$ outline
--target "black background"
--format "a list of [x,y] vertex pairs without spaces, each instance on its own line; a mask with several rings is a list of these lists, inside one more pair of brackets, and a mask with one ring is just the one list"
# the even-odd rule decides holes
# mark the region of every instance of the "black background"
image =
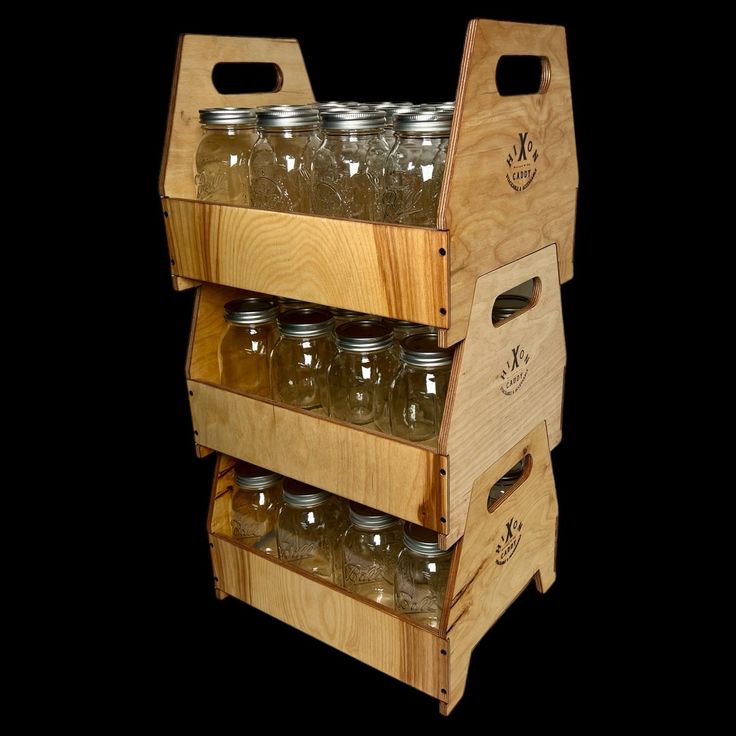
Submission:
[[592,15],[533,10],[501,3],[454,3],[442,13],[387,4],[354,7],[350,17],[319,4],[287,11],[282,7],[200,7],[196,14],[173,13],[170,22],[141,22],[125,50],[134,61],[124,82],[136,125],[136,166],[122,165],[135,197],[122,229],[128,234],[127,250],[114,270],[135,289],[124,326],[125,360],[124,412],[135,417],[135,431],[121,438],[132,452],[125,464],[133,518],[123,553],[119,605],[130,625],[117,633],[120,659],[138,664],[125,700],[154,707],[163,719],[209,715],[221,727],[248,727],[250,710],[262,712],[284,726],[292,716],[303,725],[346,723],[358,713],[358,723],[443,726],[434,700],[232,599],[215,601],[205,525],[213,462],[196,459],[183,370],[194,293],[173,291],[157,187],[178,33],[294,37],[299,39],[316,99],[409,99],[415,101],[453,99],[467,22],[473,16],[566,25],[580,173],[574,280],[562,287],[568,356],[562,444],[552,453],[561,511],[557,582],[545,597],[530,586],[479,644],[472,659],[466,694],[451,717],[454,723],[485,715],[491,727],[520,718],[574,711],[584,690],[589,704],[610,694],[595,684],[613,655],[614,605],[603,584],[615,546],[601,508],[616,493],[618,474],[604,420],[616,397],[591,378],[620,370],[612,319],[617,300],[602,287],[598,275],[615,273],[621,264],[607,257],[617,246],[616,220],[606,186],[618,156],[611,138],[603,146],[601,108],[608,108],[608,131],[617,111],[607,103],[607,51],[612,28]]

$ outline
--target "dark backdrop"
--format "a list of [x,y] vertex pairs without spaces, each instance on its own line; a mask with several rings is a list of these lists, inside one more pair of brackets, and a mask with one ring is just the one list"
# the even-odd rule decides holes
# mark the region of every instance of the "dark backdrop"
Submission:
[[[385,99],[438,100],[453,99],[467,22],[472,16],[566,25],[567,29],[580,173],[574,280],[562,288],[568,354],[563,443],[552,453],[560,504],[558,580],[545,597],[530,587],[479,644],[473,657],[466,693],[451,719],[487,716],[491,728],[541,715],[575,711],[585,690],[588,704],[610,694],[596,683],[609,664],[613,605],[602,584],[613,544],[607,533],[601,504],[615,492],[618,471],[600,434],[610,396],[591,375],[593,365],[616,372],[617,358],[609,316],[617,302],[596,279],[619,268],[604,255],[616,245],[615,219],[611,221],[605,183],[615,160],[615,149],[601,143],[601,78],[605,74],[607,27],[591,16],[491,2],[483,4],[454,3],[441,14],[421,7],[357,6],[348,20],[331,6],[315,4],[287,12],[281,5],[201,6],[192,16],[172,11],[170,22],[141,21],[127,41],[126,53],[136,62],[124,82],[137,128],[136,164],[121,162],[135,185],[135,206],[126,214],[127,252],[116,268],[135,288],[127,322],[126,400],[137,417],[135,436],[125,438],[132,455],[124,464],[137,526],[143,526],[121,550],[130,556],[125,591],[116,604],[127,611],[131,630],[117,632],[121,657],[138,663],[125,701],[151,705],[162,719],[209,715],[218,727],[249,727],[251,710],[269,714],[281,725],[292,715],[306,726],[358,717],[357,723],[406,724],[443,726],[434,700],[234,600],[215,601],[205,525],[213,462],[195,458],[183,369],[194,294],[172,292],[157,183],[178,34],[186,32],[299,38],[316,99]],[[607,468],[603,480],[593,469]]]

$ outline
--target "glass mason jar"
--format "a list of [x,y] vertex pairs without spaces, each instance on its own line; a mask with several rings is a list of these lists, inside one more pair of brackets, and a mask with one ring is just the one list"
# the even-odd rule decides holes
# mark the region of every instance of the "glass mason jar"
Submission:
[[413,523],[405,523],[403,538],[404,548],[400,553],[397,562],[394,587],[395,609],[416,622],[439,629],[452,555],[452,550],[442,551],[439,547],[436,533]]
[[397,114],[394,119],[396,142],[387,160],[383,185],[382,213],[384,221],[408,225],[435,227],[437,222],[437,208],[446,158],[448,140],[453,113],[445,111],[415,112]]
[[277,529],[278,550],[280,558],[288,561],[314,575],[328,579],[342,585],[341,545],[342,537],[347,525],[345,506],[339,498],[327,492],[292,479],[285,479],[283,496],[284,503],[279,513]]
[[393,336],[390,327],[377,321],[363,320],[342,324],[336,331],[337,353],[330,364],[328,376],[330,416],[358,425],[374,424],[381,431],[386,432],[390,430],[387,404],[389,387],[398,369],[398,363],[392,350]]
[[279,338],[271,354],[271,377],[272,395],[275,400],[305,409],[329,408],[328,369],[336,351],[334,336],[334,317],[325,309],[304,308],[289,310],[279,315],[277,319]]
[[492,320],[494,324],[512,316],[517,312],[529,305],[529,298],[521,295],[513,294],[503,294],[496,299],[492,309]]
[[330,310],[335,319],[335,328],[337,329],[339,326],[348,322],[370,319],[370,316],[365,313],[331,307]]
[[403,523],[395,517],[355,502],[349,502],[349,518],[350,524],[344,535],[342,549],[344,587],[368,599],[394,609],[394,580],[397,557],[402,547]]
[[231,526],[234,537],[271,555],[277,556],[275,530],[282,502],[282,475],[249,463],[241,461],[236,464],[234,472],[235,487],[231,496]]
[[386,116],[386,124],[381,134],[382,138],[390,152],[395,144],[396,140],[394,129],[394,119],[397,114],[415,111],[419,108],[412,103],[407,102],[397,103],[380,103],[375,107],[384,111]]
[[234,389],[261,396],[271,396],[270,379],[270,356],[277,339],[276,320],[278,308],[272,301],[262,298],[241,298],[226,303],[224,317],[227,325],[220,342],[218,353],[221,383]]
[[501,477],[492,487],[490,491],[487,505],[489,509],[496,500],[505,494],[507,490],[515,484],[522,474],[525,466],[524,459],[522,459]]
[[400,352],[401,365],[389,392],[390,433],[411,441],[423,441],[436,439],[439,434],[452,364],[453,350],[438,347],[437,334],[425,332],[408,336],[402,341]]
[[380,135],[385,125],[385,116],[382,111],[354,110],[327,110],[321,114],[323,129],[325,137],[312,162],[311,197],[311,211],[315,214],[327,216],[369,220],[376,220],[380,213],[380,188],[388,150]]
[[398,359],[400,352],[400,345],[402,340],[406,337],[412,334],[417,334],[425,332],[437,333],[437,328],[408,321],[388,318],[383,318],[383,322],[392,328],[394,337],[394,347],[393,349]]
[[305,105],[282,105],[258,108],[258,127],[260,135],[250,155],[249,166],[252,206],[263,209],[287,212],[309,212],[308,180],[313,154],[319,145],[319,114],[316,108]]
[[200,121],[204,134],[197,148],[195,159],[195,174],[196,198],[200,200],[249,206],[250,202],[250,192],[248,172],[248,159],[258,136],[256,129],[256,112],[248,108],[211,108],[200,110]]

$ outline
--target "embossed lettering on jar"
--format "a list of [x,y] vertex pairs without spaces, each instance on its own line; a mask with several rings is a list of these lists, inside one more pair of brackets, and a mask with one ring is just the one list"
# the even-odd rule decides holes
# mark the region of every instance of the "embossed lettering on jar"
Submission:
[[277,555],[275,530],[282,501],[282,476],[264,468],[242,461],[235,465],[234,476],[235,485],[231,497],[231,525],[233,536],[247,544],[252,545],[270,555]]
[[324,136],[324,140],[315,154],[312,165],[311,196],[311,209],[313,213],[326,216],[371,220],[379,219],[380,211],[380,190],[388,149],[381,137],[385,124],[385,114],[381,111],[359,110],[327,110],[321,114]]
[[196,199],[213,202],[244,205],[250,205],[250,192],[248,170],[249,156],[258,137],[256,129],[256,112],[248,108],[211,108],[200,110],[200,120],[204,133],[196,151],[195,162]]

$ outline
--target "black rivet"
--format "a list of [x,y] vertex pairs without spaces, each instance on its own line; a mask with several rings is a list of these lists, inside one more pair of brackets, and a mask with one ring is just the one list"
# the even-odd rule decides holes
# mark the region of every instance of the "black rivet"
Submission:
[[447,694],[447,690],[444,688],[443,688],[440,690],[441,694],[445,695]]
[[165,218],[168,218],[169,217],[169,213],[167,211],[163,211],[165,212],[163,213]]
[[209,544],[210,548],[214,548],[214,544],[210,542]]
[[447,651],[445,649],[441,649],[440,651],[441,655],[447,655]]
[[190,390],[189,393],[190,397],[191,396],[195,395],[192,393],[194,392]]
[[171,259],[170,262],[172,266],[176,265],[176,263],[174,259]]
[[445,524],[447,520],[446,519],[445,517],[441,517],[440,519],[441,523]]
[[440,314],[444,316],[445,314],[446,316],[447,312],[446,308],[443,307],[439,309],[440,313]]
[[219,582],[219,578],[215,576],[214,575],[213,579],[215,582]]
[[442,476],[446,476],[446,470],[443,468],[441,468],[440,471],[440,475]]
[[439,253],[441,256],[445,256],[446,254],[446,250],[445,248],[441,248],[439,249]]
[[195,428],[194,433],[195,434],[193,435],[198,436],[198,432]]

